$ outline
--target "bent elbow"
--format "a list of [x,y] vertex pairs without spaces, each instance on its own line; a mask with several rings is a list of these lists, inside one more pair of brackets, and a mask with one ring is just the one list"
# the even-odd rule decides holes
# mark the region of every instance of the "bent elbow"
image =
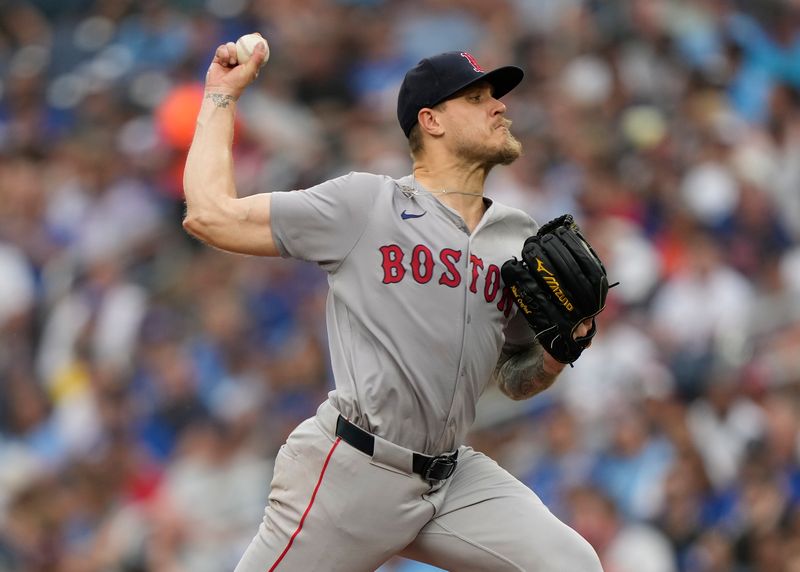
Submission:
[[208,227],[207,222],[203,216],[195,212],[189,212],[188,210],[183,219],[182,224],[183,229],[190,235],[201,240],[204,240],[207,233],[205,229]]

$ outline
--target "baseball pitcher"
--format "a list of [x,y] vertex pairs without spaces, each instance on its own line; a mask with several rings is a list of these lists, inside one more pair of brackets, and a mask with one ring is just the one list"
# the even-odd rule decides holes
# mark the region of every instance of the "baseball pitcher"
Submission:
[[539,227],[527,214],[483,197],[484,182],[493,166],[509,164],[520,155],[521,145],[511,134],[502,97],[523,79],[523,71],[512,65],[487,71],[468,52],[449,52],[424,59],[406,74],[398,96],[397,114],[413,159],[413,172],[401,178],[354,172],[307,189],[237,197],[231,148],[237,99],[259,71],[267,53],[261,42],[243,64],[232,41],[218,47],[207,74],[204,99],[185,169],[186,230],[207,244],[236,253],[292,257],[316,263],[327,272],[329,287],[326,315],[335,388],[313,417],[298,425],[279,451],[264,520],[235,572],[373,571],[397,553],[456,571],[600,572],[601,566],[593,548],[545,507],[536,495],[488,457],[463,444],[481,394],[493,379],[511,399],[526,399],[548,388],[562,369],[587,347],[595,331],[594,317],[603,307],[608,286],[604,268],[568,216]]

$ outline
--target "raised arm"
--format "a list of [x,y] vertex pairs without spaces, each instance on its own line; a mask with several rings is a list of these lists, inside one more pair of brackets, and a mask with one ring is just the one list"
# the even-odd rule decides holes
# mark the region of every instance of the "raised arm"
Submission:
[[243,90],[255,79],[266,53],[259,43],[249,60],[243,64],[238,63],[235,44],[230,42],[218,47],[206,76],[204,97],[197,120],[196,128],[185,166],[183,183],[187,209],[183,224],[186,231],[201,240],[215,247],[236,253],[271,256],[279,254],[272,237],[270,222],[271,194],[265,193],[239,198],[235,189],[232,149],[236,103]]

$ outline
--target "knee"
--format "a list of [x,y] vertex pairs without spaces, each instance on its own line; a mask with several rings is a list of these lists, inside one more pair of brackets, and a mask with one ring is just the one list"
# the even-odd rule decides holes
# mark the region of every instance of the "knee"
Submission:
[[564,547],[563,551],[554,561],[552,565],[544,568],[547,572],[602,572],[602,566],[598,554],[589,542],[576,533],[569,544]]
[[546,572],[603,572],[599,556],[591,544],[578,534],[571,530],[561,542],[554,542],[545,551],[530,555],[529,561],[525,563],[523,569],[527,571]]
[[578,538],[573,544],[571,552],[571,559],[564,568],[558,568],[559,572],[575,571],[588,572],[602,572],[602,567],[600,559],[596,551],[590,543],[583,538],[576,534]]

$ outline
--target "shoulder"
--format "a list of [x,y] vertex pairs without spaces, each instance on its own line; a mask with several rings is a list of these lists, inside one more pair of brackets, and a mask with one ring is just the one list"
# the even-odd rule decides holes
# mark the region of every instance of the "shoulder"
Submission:
[[351,171],[347,173],[331,179],[327,182],[345,183],[353,185],[360,185],[373,187],[391,184],[396,184],[398,181],[387,175],[356,171]]
[[511,231],[518,232],[527,237],[535,233],[539,226],[530,215],[520,209],[513,207],[494,201],[492,205],[495,212],[495,218]]
[[337,189],[353,194],[361,196],[368,195],[375,195],[379,194],[386,189],[394,189],[401,184],[402,179],[398,180],[386,175],[377,174],[365,172],[352,171],[329,179],[311,188],[318,190],[328,189],[332,190]]

